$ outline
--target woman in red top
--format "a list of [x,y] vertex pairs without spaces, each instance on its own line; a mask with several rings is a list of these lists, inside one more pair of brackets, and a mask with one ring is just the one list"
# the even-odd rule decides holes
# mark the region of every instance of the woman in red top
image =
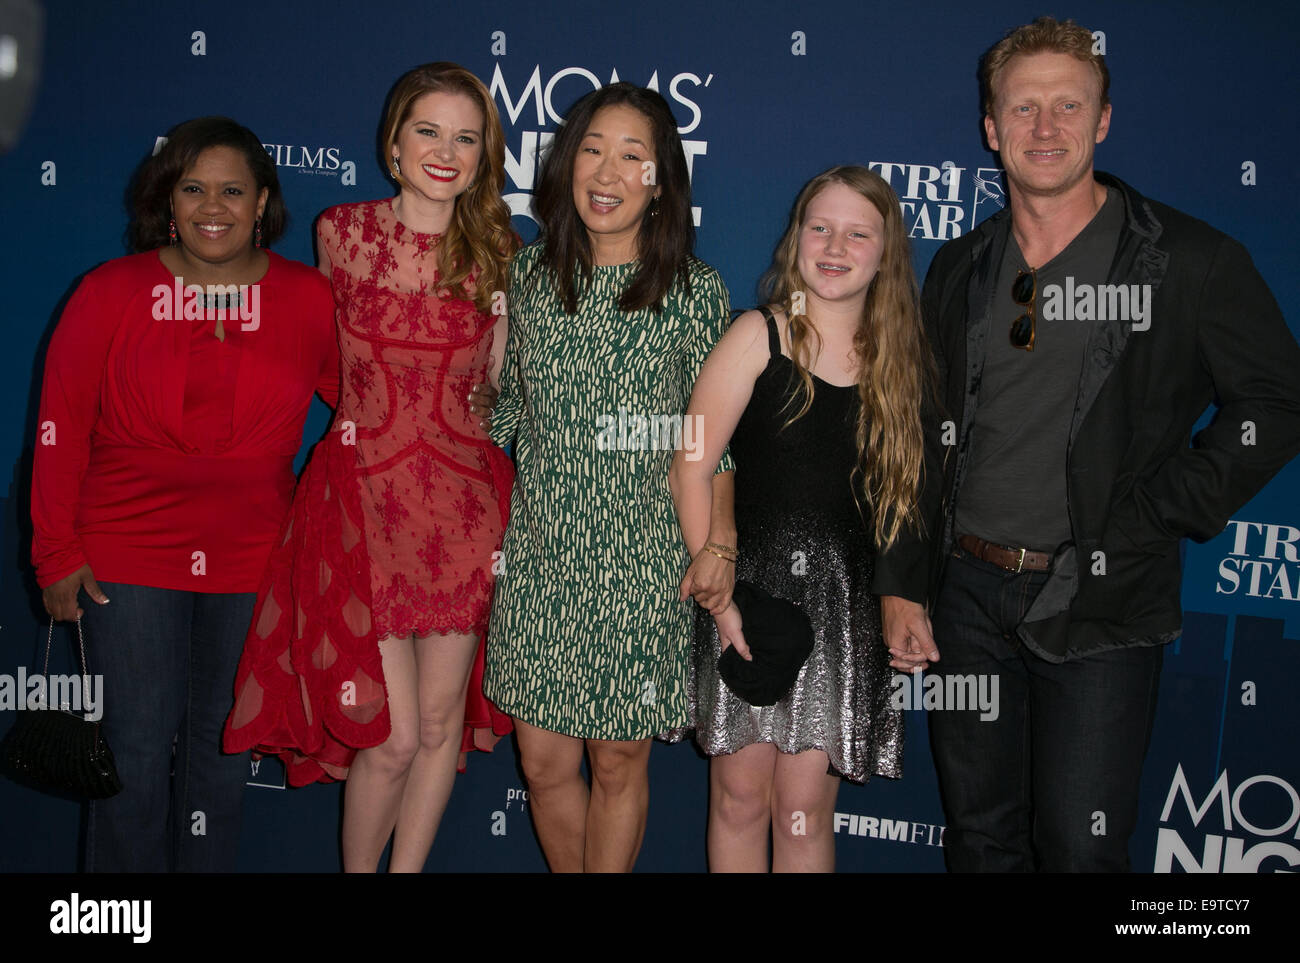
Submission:
[[[260,577],[289,506],[294,484],[293,465],[313,391],[335,403],[339,367],[328,286],[315,271],[263,249],[282,233],[286,217],[275,168],[255,134],[227,118],[209,117],[182,123],[142,169],[135,190],[134,255],[107,262],[83,278],[63,313],[47,353],[33,481],[33,557],[47,610],[55,620],[84,619],[92,672],[103,674],[103,726],[125,787],[117,797],[90,804],[85,866],[92,871],[233,870],[246,759],[220,754],[220,728]],[[80,608],[79,590],[97,604]]]
[[235,751],[253,747],[285,758],[292,784],[347,777],[342,838],[344,870],[374,872],[391,835],[390,872],[421,872],[452,788],[458,755],[475,744],[475,729],[488,747],[511,726],[481,695],[482,646],[513,470],[470,411],[469,394],[491,375],[494,328],[504,317],[508,259],[517,245],[503,200],[504,140],[492,96],[476,77],[452,63],[419,67],[400,78],[390,96],[382,131],[390,173],[401,189],[395,198],[332,207],[317,224],[321,269],[331,280],[343,364],[342,393],[333,423],[300,482],[287,532],[272,561],[239,671],[225,745]]

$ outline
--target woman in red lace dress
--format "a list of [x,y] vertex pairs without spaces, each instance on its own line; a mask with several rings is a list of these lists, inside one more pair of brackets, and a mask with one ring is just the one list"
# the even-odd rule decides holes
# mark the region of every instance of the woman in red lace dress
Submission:
[[513,470],[471,413],[469,395],[476,384],[495,378],[494,322],[503,321],[508,259],[518,245],[503,201],[504,141],[492,96],[476,77],[452,63],[417,67],[397,81],[382,127],[391,171],[401,190],[394,199],[342,205],[324,212],[317,226],[320,266],[333,285],[343,380],[334,421],[302,477],[280,546],[272,557],[236,682],[237,699],[224,736],[228,752],[251,747],[284,758],[293,784],[347,777],[342,838],[345,871],[374,871],[390,836],[394,837],[389,871],[421,871],[454,782],[458,754],[472,747],[487,748],[511,726],[481,695],[482,647]]

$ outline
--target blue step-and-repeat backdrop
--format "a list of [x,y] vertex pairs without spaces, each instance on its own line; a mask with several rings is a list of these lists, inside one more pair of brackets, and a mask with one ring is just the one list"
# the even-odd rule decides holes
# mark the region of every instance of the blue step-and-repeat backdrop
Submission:
[[[750,305],[798,188],[812,175],[838,162],[867,164],[887,177],[902,200],[920,276],[943,241],[968,231],[1004,203],[996,157],[982,143],[976,59],[1009,28],[1043,13],[1074,18],[1095,31],[1112,71],[1113,121],[1096,163],[1151,196],[1203,219],[1245,243],[1295,329],[1300,316],[1295,233],[1300,227],[1296,57],[1300,12],[1293,4],[1083,2],[1051,8],[1008,0],[917,4],[732,2],[576,3],[479,2],[444,6],[409,0],[367,5],[328,0],[306,3],[48,2],[42,76],[26,132],[0,163],[4,218],[0,241],[7,294],[0,359],[0,457],[9,465],[0,503],[0,675],[39,671],[43,613],[29,564],[28,490],[43,356],[61,306],[85,270],[124,253],[127,178],[166,130],[187,117],[227,113],[255,130],[277,162],[292,221],[279,253],[311,263],[312,221],[326,206],[391,194],[375,149],[381,106],[394,79],[413,64],[457,60],[488,82],[506,127],[508,203],[526,240],[537,232],[528,214],[538,155],[569,105],[594,86],[620,79],[655,87],[672,103],[691,164],[700,256],[722,271],[735,306]],[[1291,464],[1210,543],[1185,545],[1184,634],[1167,652],[1154,735],[1143,778],[1140,824],[1130,846],[1135,870],[1275,873],[1300,868],[1296,685],[1300,680],[1300,464]],[[841,786],[835,821],[838,867],[847,871],[941,871],[944,828],[923,710],[907,711],[905,779]],[[543,870],[513,741],[504,739],[493,754],[472,754],[427,865],[428,870]],[[250,871],[333,871],[339,868],[340,785],[286,789],[279,763],[267,760],[248,774],[239,866]],[[639,870],[704,870],[708,763],[690,745],[655,745],[651,758],[651,809]],[[80,807],[0,779],[0,871],[76,871]],[[318,438],[328,411],[317,401],[304,437]],[[15,715],[3,711],[0,735]]]

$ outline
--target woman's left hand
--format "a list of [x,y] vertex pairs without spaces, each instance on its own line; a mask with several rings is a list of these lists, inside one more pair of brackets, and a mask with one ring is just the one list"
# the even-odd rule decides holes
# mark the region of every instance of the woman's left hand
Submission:
[[724,612],[730,603],[735,581],[735,564],[702,548],[689,567],[681,583],[680,597],[683,601],[693,596],[700,605],[716,616]]

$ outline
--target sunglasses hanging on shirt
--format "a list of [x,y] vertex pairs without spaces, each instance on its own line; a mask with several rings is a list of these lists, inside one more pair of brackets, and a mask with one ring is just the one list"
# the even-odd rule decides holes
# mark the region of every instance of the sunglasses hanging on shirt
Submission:
[[1012,322],[1009,334],[1010,343],[1014,348],[1030,351],[1034,350],[1036,331],[1035,298],[1036,294],[1036,270],[1030,269],[1026,271],[1019,271],[1012,287],[1012,298],[1016,304],[1024,306],[1028,309]]

